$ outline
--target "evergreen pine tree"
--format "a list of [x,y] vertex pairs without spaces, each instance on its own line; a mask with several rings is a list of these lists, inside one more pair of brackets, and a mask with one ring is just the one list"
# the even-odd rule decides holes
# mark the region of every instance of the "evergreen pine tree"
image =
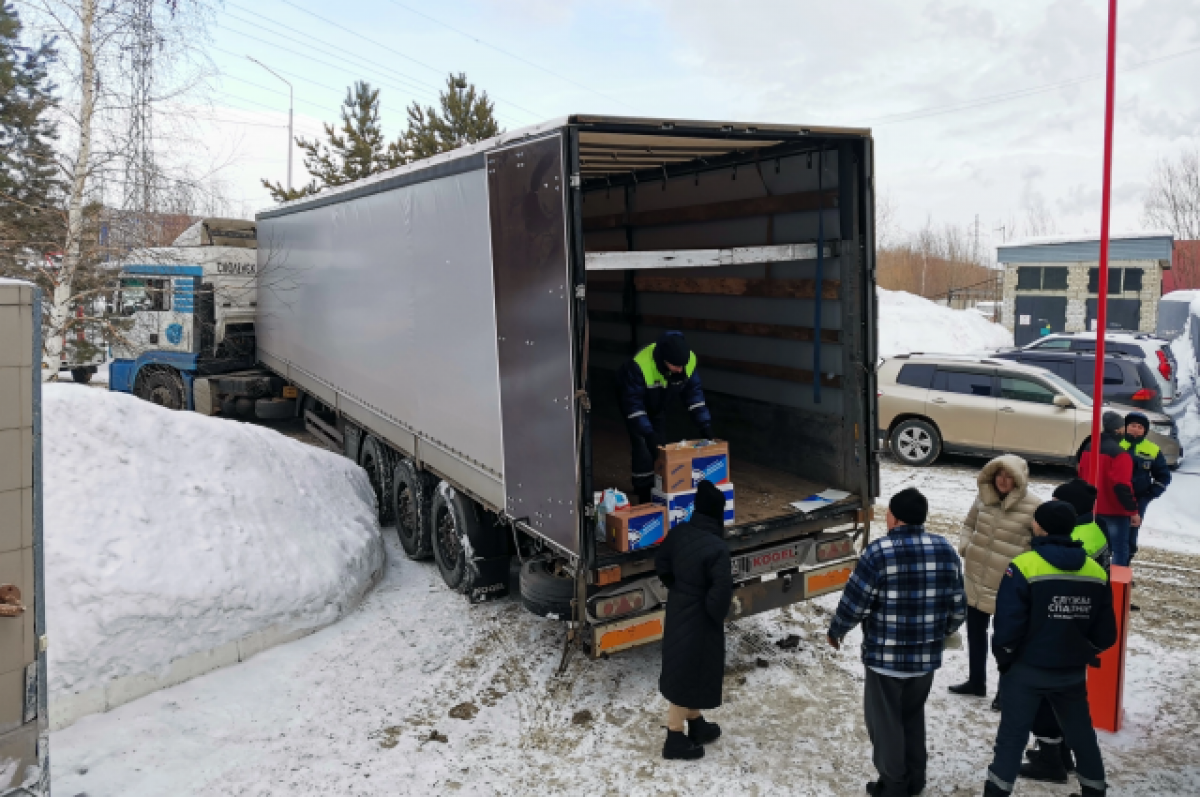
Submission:
[[439,93],[441,115],[432,106],[423,109],[415,102],[408,108],[409,128],[404,137],[409,156],[413,159],[424,158],[498,135],[501,129],[494,115],[494,105],[489,99],[486,92],[477,93],[474,85],[467,82],[465,73],[447,76],[447,89]]
[[325,187],[341,185],[404,164],[406,160],[400,140],[386,144],[379,120],[379,92],[364,81],[359,81],[347,91],[342,110],[342,123],[340,130],[329,124],[324,125],[326,140],[296,138],[296,144],[305,152],[304,165],[314,179],[301,188],[290,190],[278,183],[261,180],[276,201],[285,201],[313,194]]
[[446,90],[439,93],[440,111],[414,103],[408,109],[408,130],[394,142],[386,143],[379,122],[379,91],[361,80],[348,90],[343,106],[340,131],[329,124],[324,125],[327,142],[297,138],[296,142],[305,152],[305,166],[313,178],[306,186],[290,190],[278,183],[261,180],[274,199],[281,202],[314,194],[326,187],[335,186],[498,135],[501,129],[494,115],[494,106],[485,92],[480,92],[462,74],[448,76]]
[[56,102],[47,69],[55,54],[52,42],[44,41],[33,47],[22,45],[22,25],[14,7],[0,0],[0,273],[22,274],[30,264],[39,262],[46,253],[57,251],[65,228],[62,212],[63,185],[55,154],[57,127],[50,115]]

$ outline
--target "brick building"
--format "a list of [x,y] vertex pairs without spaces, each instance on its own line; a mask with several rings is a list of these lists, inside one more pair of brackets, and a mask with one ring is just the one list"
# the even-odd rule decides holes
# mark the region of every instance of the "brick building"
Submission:
[[[1098,307],[1099,237],[1057,237],[1033,239],[998,247],[998,261],[1004,270],[1002,323],[1013,333],[1016,345],[1025,345],[1046,332],[1075,332],[1093,329]],[[1152,333],[1156,330],[1158,298],[1161,294],[1163,274],[1171,268],[1173,237],[1170,233],[1155,232],[1112,235],[1109,247],[1108,328]]]

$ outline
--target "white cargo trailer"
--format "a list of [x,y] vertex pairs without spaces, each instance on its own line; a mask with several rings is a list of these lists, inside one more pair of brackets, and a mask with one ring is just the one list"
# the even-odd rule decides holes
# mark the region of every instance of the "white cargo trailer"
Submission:
[[[737,513],[727,532],[737,588],[731,620],[842,588],[865,541],[879,476],[871,432],[875,427],[875,334],[872,140],[868,130],[579,115],[527,128],[270,209],[257,215],[257,360],[271,375],[258,381],[260,402],[296,398],[310,429],[369,470],[386,520],[395,520],[403,548],[414,558],[434,557],[448,586],[478,601],[507,594],[512,557],[520,557],[522,602],[533,611],[571,621],[571,636],[597,656],[660,638],[667,594],[653,574],[654,548],[622,554],[594,534],[596,490],[630,486],[629,445],[616,398],[616,368],[666,330],[683,330],[696,354],[716,435],[729,444]],[[246,376],[203,378],[206,406],[228,407]],[[791,504],[830,487],[848,496],[807,513]]]

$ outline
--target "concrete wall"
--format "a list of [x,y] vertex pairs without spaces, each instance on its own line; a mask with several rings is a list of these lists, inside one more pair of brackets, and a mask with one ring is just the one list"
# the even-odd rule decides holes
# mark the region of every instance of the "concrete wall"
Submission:
[[0,280],[0,585],[12,585],[19,589],[25,610],[19,617],[0,617],[0,795],[23,786],[30,794],[43,794],[49,779],[41,762],[46,757],[45,716],[39,716],[37,660],[40,648],[35,621],[37,607],[35,578],[34,401],[35,330],[34,325],[34,286],[10,280]]
[[[1067,296],[1066,332],[1086,331],[1086,317],[1087,299],[1096,297],[1088,292],[1089,272],[1099,264],[1091,261],[1070,263],[1058,262],[1028,262],[1006,264],[1003,287],[1003,325],[1009,330],[1015,332],[1015,301],[1017,294],[1018,269],[1022,267],[1066,267],[1068,271],[1067,290],[1021,290],[1020,296]],[[1110,293],[1108,298],[1137,299],[1141,301],[1138,331],[1154,333],[1157,327],[1158,300],[1160,295],[1163,269],[1161,261],[1155,260],[1111,261],[1110,268],[1138,268],[1143,270],[1142,290],[1138,292]]]

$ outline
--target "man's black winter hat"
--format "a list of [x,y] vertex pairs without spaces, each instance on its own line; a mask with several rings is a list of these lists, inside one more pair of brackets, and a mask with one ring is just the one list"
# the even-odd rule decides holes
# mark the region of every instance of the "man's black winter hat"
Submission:
[[928,501],[918,489],[909,487],[895,494],[889,502],[889,509],[895,518],[904,524],[915,525],[923,524],[927,518],[928,510]]
[[1134,411],[1126,414],[1124,421],[1126,425],[1133,423],[1139,423],[1148,433],[1150,428],[1150,423],[1148,417],[1143,413],[1139,411]]
[[1034,518],[1043,531],[1050,535],[1070,536],[1075,526],[1077,514],[1073,506],[1065,501],[1059,500],[1052,500],[1042,504],[1035,510]]
[[656,354],[665,362],[673,366],[680,367],[686,366],[690,360],[691,350],[682,334],[669,334],[661,337],[656,346]]
[[1058,486],[1053,493],[1053,498],[1069,503],[1075,510],[1078,515],[1088,514],[1093,512],[1097,494],[1097,489],[1082,479],[1075,479]]
[[1110,411],[1105,411],[1102,417],[1103,431],[1110,433],[1114,433],[1124,426],[1124,418],[1116,412]]
[[710,481],[706,479],[699,484],[696,495],[694,513],[711,518],[723,523],[726,499],[724,493]]

